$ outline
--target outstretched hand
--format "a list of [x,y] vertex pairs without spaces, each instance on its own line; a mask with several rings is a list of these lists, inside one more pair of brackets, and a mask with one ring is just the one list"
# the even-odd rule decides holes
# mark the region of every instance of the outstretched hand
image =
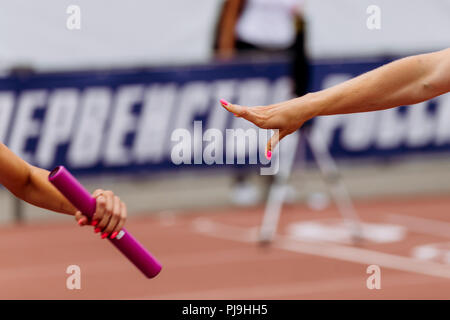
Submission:
[[238,117],[241,117],[253,123],[257,126],[264,129],[278,129],[268,142],[266,148],[266,156],[269,160],[273,151],[281,139],[297,130],[310,118],[305,111],[304,108],[298,107],[304,102],[299,98],[276,104],[265,106],[250,107],[232,104],[223,99],[219,100],[224,108]]

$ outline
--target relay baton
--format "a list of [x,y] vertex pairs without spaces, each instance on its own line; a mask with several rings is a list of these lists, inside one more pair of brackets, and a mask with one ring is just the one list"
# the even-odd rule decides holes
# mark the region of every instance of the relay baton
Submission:
[[[86,216],[92,219],[96,209],[96,199],[92,197],[88,191],[74,178],[67,169],[62,166],[58,166],[49,173],[49,180],[75,207]],[[114,239],[107,239],[119,250],[143,273],[149,278],[155,277],[161,270],[161,265],[135,238],[123,228]]]

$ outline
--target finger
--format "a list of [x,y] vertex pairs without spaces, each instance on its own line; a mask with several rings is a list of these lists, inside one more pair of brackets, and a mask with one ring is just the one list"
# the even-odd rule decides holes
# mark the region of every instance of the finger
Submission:
[[103,231],[103,234],[108,234],[105,236],[107,236],[113,231],[114,231],[120,219],[121,209],[121,202],[119,197],[115,196],[114,198],[113,209],[111,217],[107,225]]
[[257,120],[254,113],[250,111],[252,110],[251,109],[245,106],[235,105],[237,104],[232,104],[221,98],[220,102],[224,108],[230,112],[232,112],[235,116],[240,117],[241,117],[252,122],[256,124],[255,121]]
[[118,232],[122,229],[125,223],[127,216],[127,209],[126,204],[122,202],[121,204],[121,208],[120,219],[115,229],[112,233],[110,237],[112,239],[113,239],[117,236]]
[[95,230],[96,233],[102,231],[107,225],[112,215],[114,204],[114,196],[112,192],[104,191],[103,195],[105,198],[105,206],[102,217],[100,218],[99,216],[99,222],[96,229]]
[[266,150],[265,155],[266,153],[266,157],[269,161],[271,159],[273,150],[275,149],[281,139],[283,139],[286,135],[287,134],[283,131],[276,130],[274,134],[268,142],[266,146]]
[[95,198],[99,197],[104,191],[103,189],[97,189],[93,192],[92,196]]
[[95,212],[93,217],[92,218],[92,224],[95,228],[96,227],[104,216],[105,214],[107,202],[106,197],[102,194],[103,195],[99,195],[96,201],[96,212]]
[[[104,190],[102,189],[97,189],[93,192],[92,196],[97,199],[96,210],[97,211],[103,211],[99,207],[100,204],[104,204],[104,201],[106,200],[103,199],[99,201],[99,199],[101,199],[103,195]],[[101,214],[100,218],[98,214],[97,216],[94,215],[93,219],[92,217],[92,223],[91,223],[94,227],[98,224],[99,220],[102,216]]]
[[74,216],[76,221],[77,221],[80,226],[83,226],[89,223],[88,218],[83,215],[82,214],[80,211],[77,211]]

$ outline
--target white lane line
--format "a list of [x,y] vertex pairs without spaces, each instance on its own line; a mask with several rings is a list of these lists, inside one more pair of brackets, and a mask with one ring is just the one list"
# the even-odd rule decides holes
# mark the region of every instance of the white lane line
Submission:
[[277,242],[275,246],[279,248],[296,252],[330,258],[367,265],[375,264],[384,267],[392,269],[439,277],[450,279],[450,267],[442,264],[426,261],[420,261],[416,259],[371,250],[332,244],[308,243],[302,243],[285,238]]
[[[354,247],[329,243],[311,242],[302,242],[283,236],[277,236],[272,244],[273,247],[293,252],[318,256],[367,265],[375,264],[384,267],[397,270],[445,278],[450,279],[450,267],[442,264],[428,261],[422,261],[407,257]],[[245,228],[219,224],[211,221],[207,221],[208,228],[199,228],[194,225],[194,230],[201,233],[214,237],[236,241],[251,243],[257,242],[257,237],[253,229],[249,230]]]
[[160,256],[160,260],[165,267],[165,269],[177,269],[191,267],[210,267],[214,265],[219,265],[248,262],[267,261],[278,261],[290,258],[281,254],[267,255],[257,255],[259,256],[250,255],[247,248],[240,247],[239,249],[229,250],[225,251],[201,252],[182,255],[179,254],[172,257],[168,257]]
[[246,227],[239,227],[218,223],[206,218],[197,218],[192,222],[192,226],[194,230],[200,233],[209,234],[214,234],[214,232],[218,231],[222,234],[227,236],[227,238],[231,237],[232,240],[243,242],[253,243],[258,241],[258,227],[244,228]]
[[441,221],[437,220],[411,216],[396,214],[388,214],[385,220],[389,222],[399,224],[406,227],[411,231],[419,233],[426,234],[448,238],[450,238],[450,223],[445,221]]

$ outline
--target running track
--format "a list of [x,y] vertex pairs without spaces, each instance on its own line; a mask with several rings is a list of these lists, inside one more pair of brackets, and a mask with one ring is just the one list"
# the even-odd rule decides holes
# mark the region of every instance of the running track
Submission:
[[[407,230],[403,239],[387,243],[364,242],[357,246],[329,241],[305,241],[293,239],[288,233],[288,226],[299,221],[322,221],[339,217],[336,209],[330,208],[323,211],[313,211],[301,205],[286,206],[281,218],[279,235],[271,247],[261,247],[255,241],[257,227],[261,220],[262,208],[217,210],[213,212],[188,212],[178,215],[156,215],[130,218],[126,226],[163,264],[163,270],[157,278],[150,280],[145,278],[107,242],[94,233],[91,227],[79,228],[69,216],[65,222],[41,225],[8,226],[0,228],[0,299],[450,299],[450,246],[446,252],[445,246],[450,243],[450,197],[413,198],[412,199],[360,202],[355,205],[364,222],[396,224]],[[366,286],[366,269],[372,263],[381,267],[381,290],[369,290]],[[81,290],[66,289],[66,267],[74,264],[81,267]],[[445,248],[437,256],[422,260],[411,256],[415,248],[430,244]]]

